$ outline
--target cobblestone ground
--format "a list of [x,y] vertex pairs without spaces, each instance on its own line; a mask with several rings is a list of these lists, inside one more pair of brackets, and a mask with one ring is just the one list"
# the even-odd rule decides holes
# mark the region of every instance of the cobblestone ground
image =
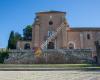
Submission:
[[90,72],[76,71],[0,71],[0,80],[100,80],[100,72]]

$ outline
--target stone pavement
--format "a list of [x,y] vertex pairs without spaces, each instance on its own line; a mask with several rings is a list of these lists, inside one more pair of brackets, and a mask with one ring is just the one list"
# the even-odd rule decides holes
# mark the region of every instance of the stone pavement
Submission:
[[100,80],[100,72],[98,71],[87,71],[89,72],[85,71],[0,71],[0,80]]

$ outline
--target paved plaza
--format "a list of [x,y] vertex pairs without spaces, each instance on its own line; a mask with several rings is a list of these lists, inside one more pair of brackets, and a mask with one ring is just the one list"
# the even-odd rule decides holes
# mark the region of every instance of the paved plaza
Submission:
[[0,80],[100,80],[100,72],[88,71],[90,72],[80,71],[0,71]]

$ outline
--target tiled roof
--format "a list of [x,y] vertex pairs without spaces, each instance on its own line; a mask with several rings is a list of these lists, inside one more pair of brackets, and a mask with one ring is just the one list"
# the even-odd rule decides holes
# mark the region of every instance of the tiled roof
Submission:
[[51,13],[62,13],[66,14],[66,12],[58,11],[46,11],[44,12],[38,12],[35,14],[40,14]]
[[93,30],[100,31],[100,27],[77,27],[75,28],[69,28],[72,30],[82,30],[80,31],[87,30]]

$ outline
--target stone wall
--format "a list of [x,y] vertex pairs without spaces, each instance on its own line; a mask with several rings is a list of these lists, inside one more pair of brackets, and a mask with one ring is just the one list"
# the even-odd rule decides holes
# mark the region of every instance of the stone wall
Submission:
[[76,49],[72,50],[68,49],[62,50],[63,49],[59,49],[57,50],[46,50],[43,52],[45,56],[46,60],[46,63],[93,63],[94,61],[92,54],[93,51],[92,51],[88,49]]
[[10,63],[14,64],[12,63],[23,64],[31,64],[35,63],[37,64],[41,63],[46,64],[51,64],[49,63],[53,64],[68,63],[93,63],[94,61],[92,54],[93,51],[84,49],[80,50],[82,49],[77,49],[71,50],[67,49],[63,50],[61,49],[57,49],[55,50],[45,50],[43,51],[41,56],[37,57],[36,56],[32,50],[10,50],[9,53],[9,58],[5,60],[5,63],[9,63],[12,64]]
[[33,50],[9,50],[9,58],[7,59],[5,59],[4,63],[11,64],[30,64],[34,63],[34,55],[32,51]]

